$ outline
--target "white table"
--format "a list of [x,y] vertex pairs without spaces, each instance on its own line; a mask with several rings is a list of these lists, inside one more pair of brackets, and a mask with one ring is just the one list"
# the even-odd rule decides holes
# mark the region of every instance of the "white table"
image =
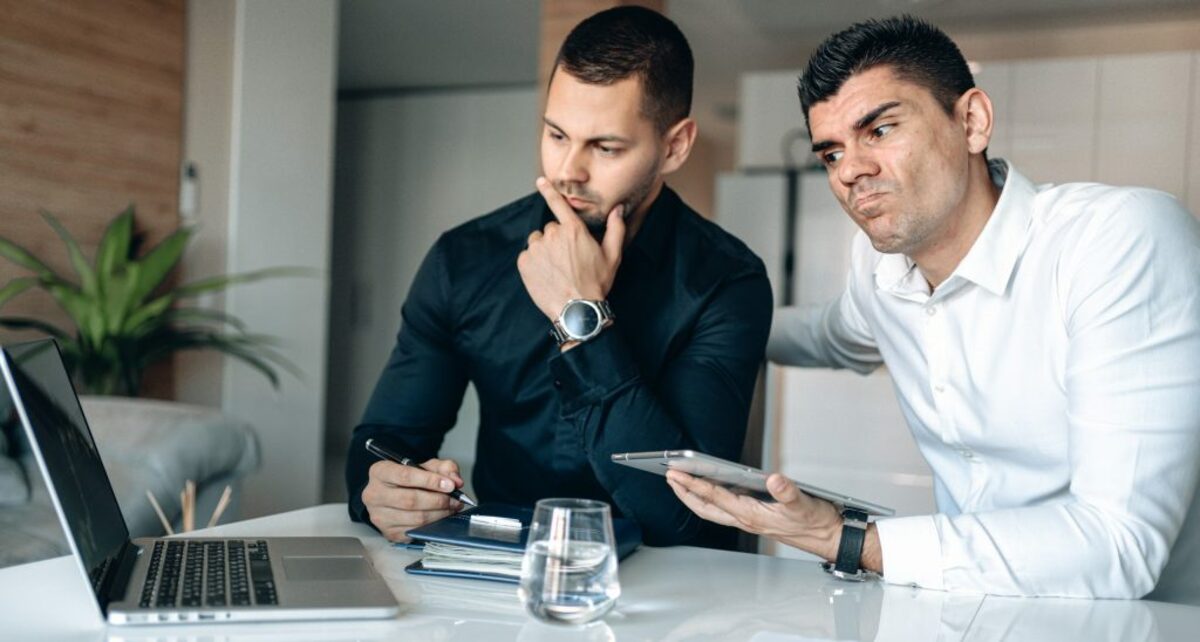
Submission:
[[602,623],[576,629],[539,624],[525,615],[511,585],[408,575],[402,569],[420,553],[392,547],[369,527],[349,522],[344,504],[331,504],[209,529],[202,534],[223,536],[348,535],[363,539],[379,572],[386,578],[402,606],[397,619],[380,621],[142,627],[106,627],[72,557],[64,557],[0,570],[0,640],[318,641],[357,640],[588,640],[744,640],[758,642],[798,642],[816,640],[934,641],[967,640],[1068,641],[1193,640],[1200,629],[1200,608],[1145,601],[1030,599],[954,595],[875,583],[857,584],[833,580],[811,562],[687,547],[642,549],[620,564],[622,592],[616,608]]

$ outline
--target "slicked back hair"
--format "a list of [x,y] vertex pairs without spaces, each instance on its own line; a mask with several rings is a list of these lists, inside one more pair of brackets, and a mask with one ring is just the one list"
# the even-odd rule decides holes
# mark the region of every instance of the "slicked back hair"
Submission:
[[576,26],[567,37],[557,55],[555,69],[560,68],[582,82],[599,85],[609,85],[633,76],[640,78],[643,92],[642,114],[653,122],[660,135],[690,114],[693,89],[694,60],[688,42],[676,25],[660,13],[639,6],[622,6],[602,11],[589,17]]
[[858,23],[828,38],[815,51],[799,81],[798,92],[807,124],[811,106],[834,96],[851,76],[879,66],[888,66],[899,79],[922,86],[929,90],[948,115],[952,114],[956,100],[976,84],[960,49],[944,32],[929,23],[909,15],[879,20],[870,20]]

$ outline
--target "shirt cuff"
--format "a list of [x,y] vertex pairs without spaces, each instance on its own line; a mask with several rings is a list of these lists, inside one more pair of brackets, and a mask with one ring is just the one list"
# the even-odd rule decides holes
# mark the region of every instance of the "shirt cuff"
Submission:
[[939,533],[933,515],[879,520],[875,522],[880,542],[884,573],[883,578],[887,583],[911,585],[929,589],[944,590],[941,549]]
[[550,358],[549,367],[556,388],[560,390],[562,411],[568,414],[582,408],[599,402],[621,387],[638,377],[639,372],[635,361],[616,325],[604,330],[593,339]]

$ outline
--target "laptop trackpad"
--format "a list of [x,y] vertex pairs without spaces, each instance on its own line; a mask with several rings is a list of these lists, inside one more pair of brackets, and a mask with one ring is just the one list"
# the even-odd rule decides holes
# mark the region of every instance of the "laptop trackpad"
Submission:
[[360,556],[284,556],[283,561],[285,575],[289,581],[340,580],[373,580],[376,576],[366,559]]

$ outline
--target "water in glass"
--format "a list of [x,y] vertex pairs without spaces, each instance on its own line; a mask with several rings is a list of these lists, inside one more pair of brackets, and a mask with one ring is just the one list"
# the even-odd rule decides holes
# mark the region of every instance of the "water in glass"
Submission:
[[584,624],[600,618],[612,609],[620,592],[617,574],[617,560],[614,551],[610,509],[606,503],[588,500],[541,500],[536,509],[524,558],[519,594],[528,612],[535,617],[546,622],[569,624]]

